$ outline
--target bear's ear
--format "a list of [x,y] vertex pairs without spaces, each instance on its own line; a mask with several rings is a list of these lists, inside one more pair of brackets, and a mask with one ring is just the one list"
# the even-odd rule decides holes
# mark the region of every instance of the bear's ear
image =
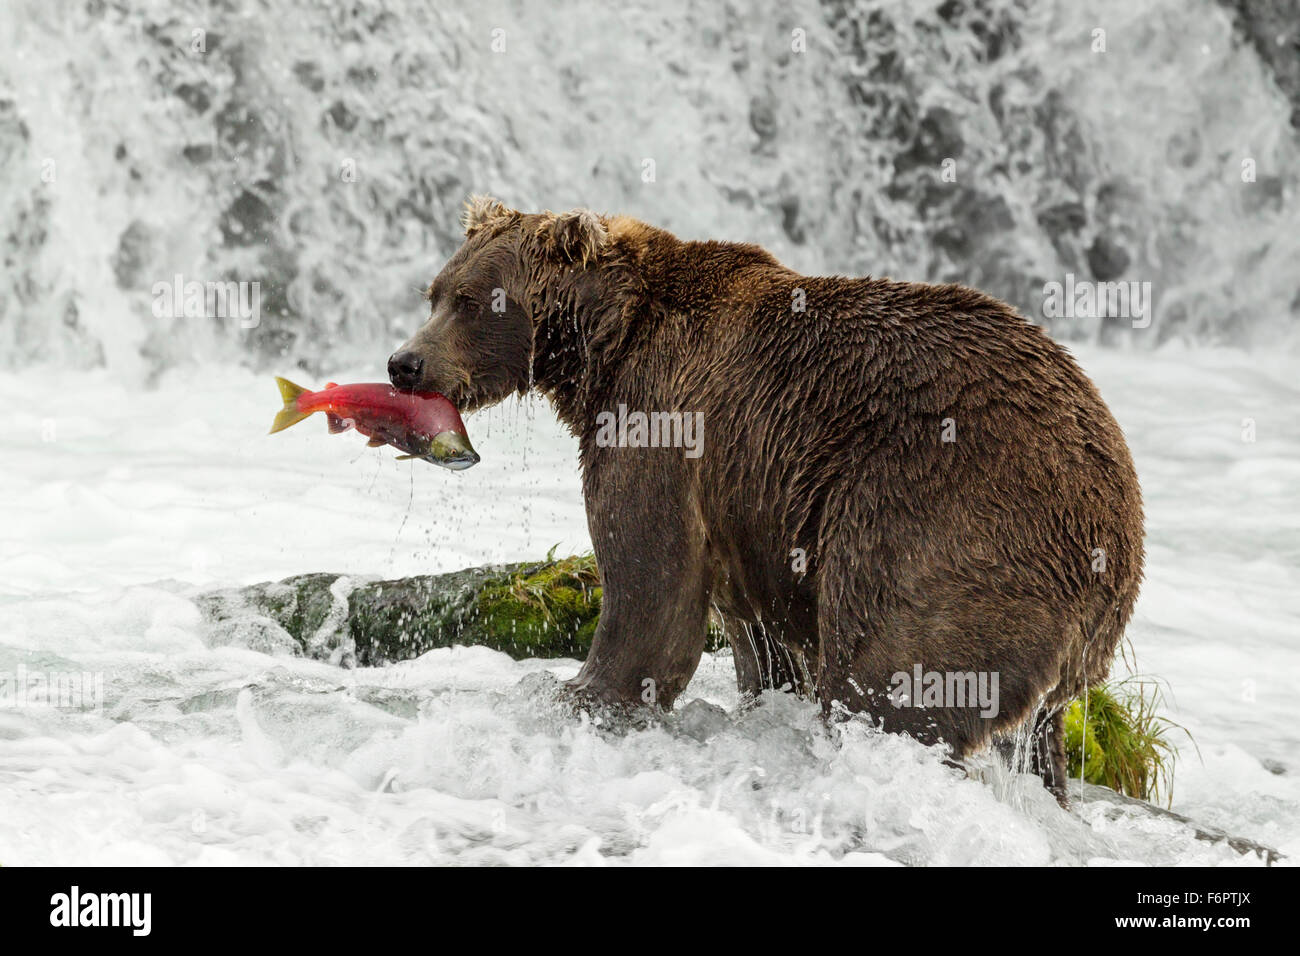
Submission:
[[462,223],[467,237],[471,236],[479,229],[499,219],[510,216],[515,213],[506,207],[501,202],[490,196],[479,194],[472,196],[466,201],[462,218]]
[[564,262],[583,264],[596,261],[610,242],[606,223],[590,209],[580,208],[561,214],[545,213],[538,231],[548,248]]

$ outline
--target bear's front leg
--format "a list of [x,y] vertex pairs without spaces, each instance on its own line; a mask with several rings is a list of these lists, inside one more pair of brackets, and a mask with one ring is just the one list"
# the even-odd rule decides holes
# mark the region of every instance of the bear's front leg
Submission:
[[578,694],[607,704],[644,705],[669,710],[696,670],[705,646],[711,581],[703,529],[688,516],[699,513],[687,505],[672,474],[676,468],[656,469],[657,461],[638,457],[633,449],[607,449],[626,458],[595,481],[589,472],[584,481],[589,525],[603,590],[600,616],[587,661],[568,687]]

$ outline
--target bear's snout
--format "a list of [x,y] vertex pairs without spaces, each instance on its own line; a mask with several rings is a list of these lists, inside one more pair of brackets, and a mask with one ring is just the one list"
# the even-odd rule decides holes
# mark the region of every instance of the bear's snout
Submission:
[[399,389],[412,390],[419,386],[424,366],[424,359],[415,352],[407,350],[400,350],[389,357],[387,367],[390,380],[393,386]]

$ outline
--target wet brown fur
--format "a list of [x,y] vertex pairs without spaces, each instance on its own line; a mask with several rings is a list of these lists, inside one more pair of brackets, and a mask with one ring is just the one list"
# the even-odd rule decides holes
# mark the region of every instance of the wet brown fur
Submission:
[[[668,708],[697,669],[710,608],[718,613],[734,649],[738,682],[747,694],[782,686],[818,697],[826,713],[867,712],[887,730],[950,744],[957,759],[1024,725],[1030,730],[1029,764],[1060,797],[1064,795],[1061,709],[1086,686],[1105,677],[1137,595],[1142,571],[1143,518],[1136,475],[1122,433],[1092,384],[1065,350],[1003,303],[963,286],[797,275],[756,245],[686,241],[634,219],[574,213],[526,215],[477,197],[466,213],[467,240],[431,286],[432,319],[407,345],[426,360],[422,386],[445,392],[467,410],[534,387],[550,398],[559,416],[578,437],[589,526],[604,588],[603,610],[590,655],[572,687],[610,704],[652,700]],[[596,416],[622,404],[633,410],[704,412],[704,454],[692,461],[679,449],[597,447]],[[886,698],[892,674],[925,670],[999,673],[998,716],[981,719],[976,708],[894,708]],[[504,290],[504,312],[488,308],[494,290]],[[807,571],[796,572],[795,548],[806,554]],[[804,312],[791,308],[799,288],[807,299]],[[1094,570],[1096,548],[1105,553],[1105,569]],[[957,441],[941,440],[949,418]]]

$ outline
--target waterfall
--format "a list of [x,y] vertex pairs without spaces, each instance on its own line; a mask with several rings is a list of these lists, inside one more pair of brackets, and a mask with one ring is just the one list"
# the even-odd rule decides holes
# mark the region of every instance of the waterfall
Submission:
[[[1168,341],[1294,348],[1300,284],[1294,69],[1296,18],[1278,27],[1223,0],[1046,0],[760,0],[709,5],[658,0],[615,6],[598,2],[434,4],[421,0],[361,0],[336,6],[301,0],[88,0],[72,4],[11,0],[0,7],[0,226],[0,364],[104,365],[138,379],[175,365],[220,360],[325,371],[346,360],[381,363],[423,318],[420,292],[459,243],[458,210],[470,192],[490,192],[520,209],[586,207],[641,217],[683,236],[759,242],[799,271],[964,282],[1005,298],[1061,338],[1148,347]],[[1045,315],[1044,286],[1070,281],[1150,283],[1150,327],[1109,315]],[[207,290],[229,283],[257,290],[257,321],[172,307],[193,283]]]

